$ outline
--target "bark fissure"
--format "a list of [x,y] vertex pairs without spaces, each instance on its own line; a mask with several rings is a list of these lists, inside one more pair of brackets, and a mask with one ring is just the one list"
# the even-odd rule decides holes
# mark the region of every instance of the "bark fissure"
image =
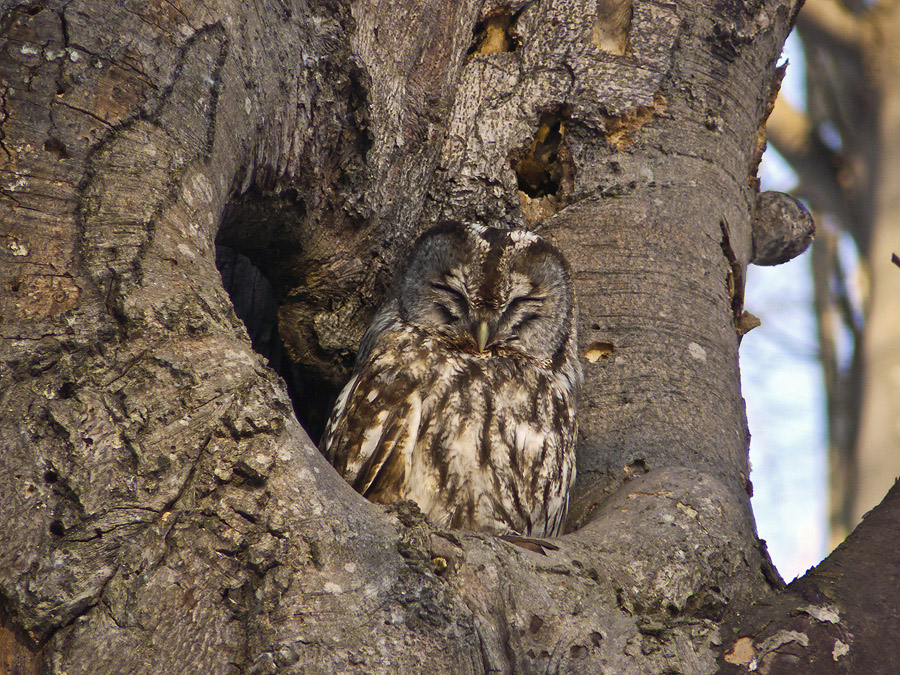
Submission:
[[744,291],[745,287],[744,278],[744,269],[731,246],[728,223],[721,219],[720,224],[722,234],[721,245],[723,254],[726,259],[729,269],[726,285],[731,301],[731,308],[734,321],[738,321],[743,313]]

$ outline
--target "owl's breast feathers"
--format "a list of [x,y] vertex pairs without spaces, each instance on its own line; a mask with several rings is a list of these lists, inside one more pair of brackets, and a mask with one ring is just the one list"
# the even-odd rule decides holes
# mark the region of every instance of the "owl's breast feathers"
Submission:
[[340,395],[323,440],[323,451],[345,479],[367,498],[383,503],[412,498],[436,526],[553,537],[561,531],[568,504],[568,491],[574,479],[575,396],[576,380],[548,364],[497,351],[487,354],[462,351],[413,326],[401,323],[382,332]]

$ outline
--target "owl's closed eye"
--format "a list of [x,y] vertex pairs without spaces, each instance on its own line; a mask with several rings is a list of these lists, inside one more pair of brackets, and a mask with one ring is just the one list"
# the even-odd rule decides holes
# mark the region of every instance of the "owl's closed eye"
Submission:
[[386,303],[380,308],[362,341],[353,376],[339,396],[323,439],[323,451],[349,483],[374,502],[413,499],[436,526],[550,537],[562,531],[574,474],[575,399],[582,375],[576,352],[576,313],[574,293],[566,261],[554,247],[534,234],[460,223],[443,223],[428,230],[417,240]]

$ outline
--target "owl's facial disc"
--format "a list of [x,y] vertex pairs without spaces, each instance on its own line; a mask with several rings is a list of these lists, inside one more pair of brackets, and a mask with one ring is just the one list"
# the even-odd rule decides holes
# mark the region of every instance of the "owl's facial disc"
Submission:
[[558,251],[545,241],[529,233],[445,222],[422,235],[404,269],[399,292],[399,312],[405,321],[463,351],[485,355],[514,354],[542,361],[553,358],[564,343],[572,328],[574,301],[566,263]]
[[459,275],[450,273],[428,283],[430,290],[430,317],[438,330],[449,337],[455,342],[473,347],[479,352],[483,352],[493,343],[499,319],[499,312],[482,306],[474,307],[470,299],[469,291]]

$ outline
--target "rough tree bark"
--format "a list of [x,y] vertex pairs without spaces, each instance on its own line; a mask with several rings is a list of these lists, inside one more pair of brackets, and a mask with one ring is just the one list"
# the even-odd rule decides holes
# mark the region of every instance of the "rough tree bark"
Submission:
[[[794,654],[822,657],[817,672],[887,672],[899,655],[895,640],[874,649],[879,631],[897,630],[897,559],[897,491],[819,571],[785,592],[755,533],[748,497],[747,433],[738,378],[737,347],[750,318],[742,314],[743,270],[755,254],[771,262],[797,246],[792,204],[785,196],[759,196],[755,175],[777,76],[775,62],[798,7],[772,0],[665,2],[354,2],[7,2],[2,3],[0,154],[2,369],[0,373],[0,666],[8,672],[105,673],[561,672],[688,673],[791,667]],[[314,434],[329,395],[346,375],[358,339],[406,243],[440,216],[537,228],[567,252],[577,279],[587,383],[580,411],[579,480],[572,530],[542,556],[479,533],[436,531],[404,503],[385,509],[361,499],[326,463],[292,410]],[[252,346],[215,266],[218,262],[240,295],[270,292],[234,271],[248,258],[271,283],[293,396]],[[880,604],[865,606],[867,592],[880,592]]]

